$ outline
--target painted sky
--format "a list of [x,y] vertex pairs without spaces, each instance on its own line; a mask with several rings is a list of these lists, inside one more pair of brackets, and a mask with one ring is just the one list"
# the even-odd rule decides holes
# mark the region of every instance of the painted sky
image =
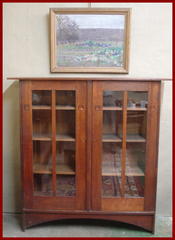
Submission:
[[61,14],[67,16],[72,20],[76,22],[79,26],[79,28],[100,28],[117,29],[124,29],[124,22],[125,18],[124,15],[95,15],[81,14],[82,15],[75,14],[77,15],[71,14]]

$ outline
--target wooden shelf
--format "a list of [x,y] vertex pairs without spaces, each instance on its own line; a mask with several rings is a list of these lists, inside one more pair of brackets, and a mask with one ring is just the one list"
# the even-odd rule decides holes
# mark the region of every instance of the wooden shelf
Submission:
[[56,174],[69,175],[75,175],[75,170],[72,168],[73,167],[65,164],[59,164],[61,165],[57,166],[56,170]]
[[103,134],[102,138],[102,142],[122,142],[122,140],[119,136],[112,134]]
[[108,106],[104,106],[103,109],[104,112],[106,110],[111,111],[122,111],[122,107]]
[[75,106],[61,106],[57,105],[56,108],[56,110],[75,110],[76,109]]
[[131,134],[133,135],[127,135],[126,140],[128,142],[146,142],[146,139],[142,136],[135,134]]
[[[133,167],[128,169],[127,167],[125,174],[125,176],[144,176],[144,174],[142,170],[138,167],[134,166],[136,167]],[[104,168],[102,172],[102,176],[121,176],[121,174],[120,169],[116,168],[112,167],[114,168],[109,169],[111,168]]]
[[52,139],[51,135],[37,134],[33,134],[32,140],[35,141],[51,141]]
[[[102,142],[122,142],[122,136],[118,136],[113,134],[104,134],[102,137]],[[128,142],[146,142],[146,139],[145,138],[141,136],[136,134],[131,134],[133,135],[127,135],[126,140]]]
[[147,108],[139,107],[127,107],[127,111],[147,111]]
[[33,105],[32,108],[34,110],[50,110],[51,108],[51,106],[45,105]]
[[[51,106],[45,105],[33,105],[32,108],[34,110],[51,110]],[[77,109],[73,106],[58,106],[57,104],[56,109],[57,110],[74,110]]]
[[[112,111],[122,111],[123,108],[121,107],[109,106],[105,106],[102,108],[105,112],[105,110]],[[127,107],[127,111],[147,111],[147,108],[139,107]]]
[[[56,168],[56,174],[63,175],[75,175],[75,170],[72,168],[73,167],[65,164],[59,164]],[[45,165],[37,164],[38,163],[34,164],[33,171],[34,174],[52,174],[52,166],[50,165]]]
[[52,166],[50,165],[45,165],[37,164],[38,163],[34,164],[33,169],[33,173],[36,174],[52,174]]
[[[34,134],[32,138],[33,141],[51,141],[52,139],[52,137],[48,135],[40,134]],[[70,135],[61,135],[57,134],[56,137],[56,141],[69,142],[75,142],[75,138]]]
[[[102,176],[121,176],[121,150],[120,153],[116,154],[112,153],[103,153],[102,170]],[[137,161],[138,157],[137,152],[133,152],[127,151],[126,160],[126,168],[125,175],[128,176],[144,176],[144,173],[142,169],[137,165]]]
[[75,142],[75,138],[69,135],[63,135],[57,134],[56,137],[56,141],[69,142]]

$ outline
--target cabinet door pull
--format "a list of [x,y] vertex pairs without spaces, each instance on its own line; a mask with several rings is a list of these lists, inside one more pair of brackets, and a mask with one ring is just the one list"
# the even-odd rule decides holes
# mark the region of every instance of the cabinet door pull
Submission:
[[30,107],[29,109],[29,104],[24,104],[24,111],[29,111]]
[[85,107],[83,106],[85,105],[79,105],[78,108],[78,110],[83,111]]
[[96,111],[101,111],[102,109],[103,108],[99,105],[96,105],[95,108]]

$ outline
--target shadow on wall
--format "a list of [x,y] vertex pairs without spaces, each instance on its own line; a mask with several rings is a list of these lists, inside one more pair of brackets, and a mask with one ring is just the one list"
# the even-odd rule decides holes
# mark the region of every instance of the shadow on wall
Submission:
[[14,82],[5,92],[3,98],[3,105],[4,103],[3,110],[4,108],[3,117],[3,171],[3,198],[4,212],[19,212],[21,209],[21,189],[20,158],[20,126],[19,95],[19,82]]

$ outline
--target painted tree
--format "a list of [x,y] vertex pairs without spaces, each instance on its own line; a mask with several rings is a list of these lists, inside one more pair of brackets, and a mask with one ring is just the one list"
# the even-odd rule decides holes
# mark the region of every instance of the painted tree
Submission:
[[68,16],[63,15],[59,15],[58,17],[57,15],[57,41],[62,42],[73,42],[79,39],[79,28],[75,21],[71,20]]

